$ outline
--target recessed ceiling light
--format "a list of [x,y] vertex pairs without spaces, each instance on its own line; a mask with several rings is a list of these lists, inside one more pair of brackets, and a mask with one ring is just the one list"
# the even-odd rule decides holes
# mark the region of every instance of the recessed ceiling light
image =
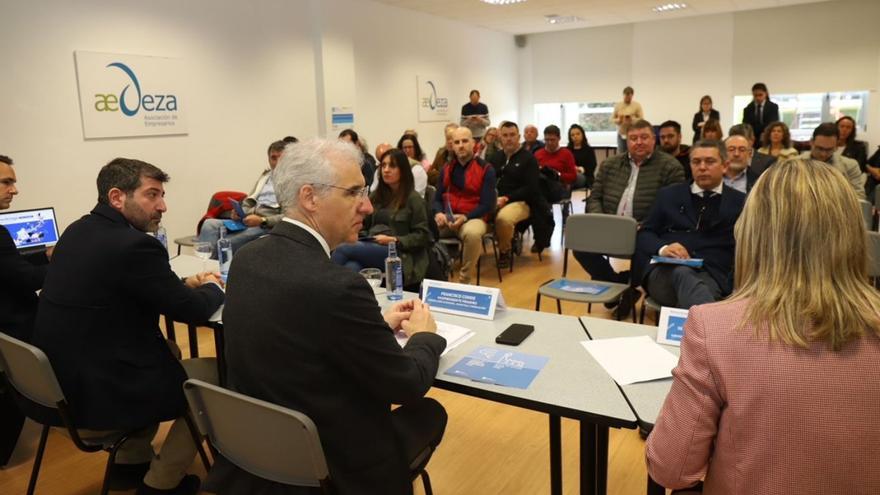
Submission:
[[557,24],[562,24],[583,21],[583,19],[579,17],[575,16],[562,16],[553,14],[551,15],[545,15],[545,19],[546,19],[548,23],[556,25]]
[[661,5],[652,8],[653,12],[661,13],[671,11],[684,9],[688,7],[688,5],[684,3],[669,3]]
[[493,5],[505,5],[521,3],[526,1],[528,0],[481,0],[482,2]]

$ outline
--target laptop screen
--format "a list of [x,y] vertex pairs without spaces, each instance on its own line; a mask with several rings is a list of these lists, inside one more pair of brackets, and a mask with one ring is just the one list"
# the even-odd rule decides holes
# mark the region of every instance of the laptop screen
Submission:
[[0,224],[8,230],[18,250],[27,250],[43,248],[57,244],[59,234],[53,207],[43,208],[0,213]]

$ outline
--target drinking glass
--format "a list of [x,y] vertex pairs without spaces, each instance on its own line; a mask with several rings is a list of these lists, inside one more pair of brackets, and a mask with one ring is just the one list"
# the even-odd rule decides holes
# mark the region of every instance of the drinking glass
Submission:
[[205,272],[207,271],[207,260],[210,259],[212,252],[212,244],[209,242],[197,242],[193,244],[195,255],[202,260],[202,271]]
[[379,288],[382,282],[383,274],[382,270],[375,268],[366,268],[359,271],[359,272],[367,281],[373,289],[374,291]]

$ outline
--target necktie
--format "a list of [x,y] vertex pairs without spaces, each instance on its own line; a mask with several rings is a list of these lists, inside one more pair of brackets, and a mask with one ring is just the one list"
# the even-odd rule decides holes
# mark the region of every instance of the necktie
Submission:
[[763,122],[763,111],[762,113],[763,108],[763,104],[758,104],[757,109],[757,119],[758,123],[762,124]]
[[705,190],[701,192],[704,199],[709,199],[712,195],[713,191],[709,190]]

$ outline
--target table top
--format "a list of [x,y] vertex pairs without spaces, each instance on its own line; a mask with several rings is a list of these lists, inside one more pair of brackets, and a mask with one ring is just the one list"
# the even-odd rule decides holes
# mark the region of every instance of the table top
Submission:
[[[182,254],[174,257],[169,260],[172,271],[179,277],[188,277],[204,271],[210,271],[215,272],[219,271],[219,262],[213,258],[203,262],[203,260],[193,255]],[[209,319],[209,323],[217,323],[222,324],[222,318],[223,304]]]
[[[649,430],[653,427],[672,384],[672,378],[625,385],[620,387],[638,418],[640,426]],[[588,317],[581,317],[581,322],[592,340],[621,337],[635,337],[647,335],[656,341],[657,327]],[[661,346],[678,356],[680,352],[680,347],[661,344]]]
[[[496,311],[494,320],[490,321],[435,312],[435,319],[474,330],[475,335],[442,357],[434,385],[439,388],[542,412],[614,427],[635,427],[637,419],[616,384],[598,363],[594,361],[579,342],[589,339],[577,317],[510,308]],[[477,382],[443,373],[479,346],[507,349],[522,353],[548,357],[548,362],[526,389]],[[534,324],[535,330],[521,345],[513,347],[495,343],[495,337],[513,323]],[[391,304],[383,294],[377,298],[383,308]],[[414,298],[418,294],[406,293],[405,299]]]

